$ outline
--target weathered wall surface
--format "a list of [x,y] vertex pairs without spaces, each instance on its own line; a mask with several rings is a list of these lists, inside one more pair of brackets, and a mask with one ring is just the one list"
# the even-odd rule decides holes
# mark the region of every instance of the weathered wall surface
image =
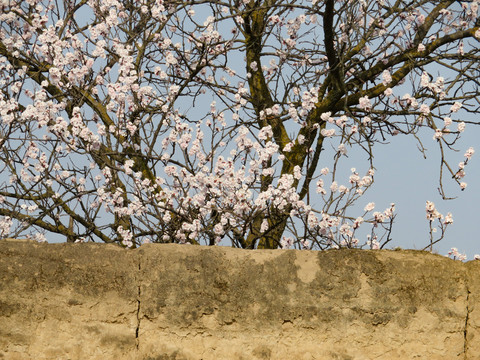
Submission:
[[176,245],[147,245],[135,250],[126,250],[113,245],[95,244],[37,244],[32,241],[0,241],[0,359],[205,359],[480,359],[480,306],[480,262],[461,263],[428,253],[409,251],[368,251],[346,250],[322,252],[294,251],[246,251],[222,247],[213,248]]

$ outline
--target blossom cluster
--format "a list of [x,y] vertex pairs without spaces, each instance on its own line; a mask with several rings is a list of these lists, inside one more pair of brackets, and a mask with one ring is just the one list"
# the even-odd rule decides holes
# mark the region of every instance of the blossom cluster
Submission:
[[[350,2],[348,7],[334,7],[337,26],[329,30],[316,14],[326,11],[325,3],[310,0],[297,3],[256,6],[245,0],[230,8],[222,4],[168,2],[161,0],[126,2],[115,0],[89,0],[76,7],[58,8],[51,0],[0,1],[0,167],[5,177],[0,184],[0,237],[23,234],[44,241],[46,231],[58,232],[78,243],[89,240],[116,241],[129,248],[147,242],[166,242],[220,244],[229,242],[235,246],[296,247],[301,249],[351,247],[381,248],[388,242],[395,215],[395,204],[377,212],[372,201],[361,207],[356,206],[374,182],[373,146],[401,133],[416,136],[422,126],[431,129],[438,144],[451,146],[466,128],[459,115],[472,107],[472,75],[465,63],[473,41],[479,42],[477,1],[440,10],[436,25],[430,28],[425,6],[418,4],[393,12],[385,11],[384,3]],[[450,213],[443,217],[429,201],[425,210],[430,224],[438,219],[442,230],[454,221]],[[369,165],[359,164],[344,175],[339,162],[364,151]],[[434,59],[449,69],[467,69],[450,78],[447,73],[435,78],[429,62],[421,59]],[[453,178],[465,189],[465,168],[475,151],[469,147]],[[382,241],[381,229],[388,235]]]

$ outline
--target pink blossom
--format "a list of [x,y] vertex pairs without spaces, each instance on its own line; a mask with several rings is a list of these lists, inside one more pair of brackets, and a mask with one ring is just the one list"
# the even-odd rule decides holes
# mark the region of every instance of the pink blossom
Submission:
[[369,96],[364,96],[359,99],[359,107],[360,109],[368,111],[371,110],[372,106],[370,101],[368,97]]
[[133,167],[134,163],[134,161],[132,160],[126,160],[124,164],[125,174],[129,175],[132,174],[132,170],[131,167]]
[[331,137],[335,135],[335,129],[331,129],[327,130],[328,129],[322,129],[321,131],[321,135],[328,138],[329,137]]
[[347,123],[348,118],[344,115],[342,116],[338,119],[337,119],[335,123],[337,123],[335,124],[341,128],[344,128],[345,126],[346,121]]
[[384,216],[388,218],[393,218],[394,216],[395,207],[395,203],[391,203],[389,208],[387,208],[384,212]]
[[373,210],[375,207],[375,203],[373,202],[371,202],[367,204],[364,209],[365,212],[369,212]]
[[327,113],[322,113],[321,115],[321,119],[324,121],[329,121],[330,123],[331,117],[331,112],[325,112]]
[[336,181],[332,182],[332,183],[330,187],[331,192],[334,193],[338,190],[338,185]]
[[321,179],[318,180],[316,186],[317,184],[316,192],[323,195],[326,195],[326,190],[323,188],[324,184],[323,180]]
[[366,236],[368,237],[367,244],[368,245],[369,245],[372,250],[376,250],[380,249],[380,244],[377,239],[376,237],[372,238],[370,236]]
[[353,225],[353,229],[357,229],[364,221],[363,217],[357,217]]
[[427,201],[426,204],[426,216],[427,220],[432,221],[436,219],[439,219],[443,217],[443,215],[438,212],[435,207],[435,205],[433,202],[429,201]]
[[297,165],[294,168],[294,175],[295,179],[299,180],[302,176],[301,171],[301,167]]
[[294,142],[289,142],[291,143],[286,144],[284,148],[283,147],[283,152],[290,152],[292,149],[294,144],[292,143]]
[[462,106],[463,105],[459,102],[456,102],[451,106],[450,111],[453,112],[458,112]]
[[463,261],[466,260],[466,255],[464,254],[459,253],[458,249],[454,247],[452,247],[450,251],[449,250],[448,255],[453,257],[454,261],[455,260]]
[[177,173],[176,168],[173,166],[166,166],[164,170],[165,170],[165,173],[169,176],[175,176]]
[[448,225],[453,223],[453,218],[451,213],[450,212],[445,216],[444,223],[446,225]]
[[428,87],[430,84],[430,79],[428,73],[427,73],[424,71],[421,76],[421,86],[424,87]]
[[374,212],[373,214],[375,221],[375,222],[379,223],[383,223],[385,218],[385,215],[383,213],[379,212]]
[[435,210],[435,206],[433,202],[429,201],[427,201],[426,210],[429,212],[431,212]]
[[388,70],[384,70],[382,74],[383,81],[383,85],[387,86],[388,84],[392,82],[392,78],[390,72]]
[[8,216],[4,216],[0,221],[0,239],[8,237],[9,232],[10,234],[11,227],[13,224],[12,218]]
[[281,248],[284,249],[288,249],[292,246],[294,242],[293,238],[289,237],[287,237],[283,236],[281,241],[280,242]]
[[473,155],[475,152],[474,148],[472,147],[471,147],[465,152],[464,157],[468,158],[466,159],[471,159]]
[[424,115],[428,115],[430,112],[430,107],[428,105],[424,104],[423,103],[420,107],[420,112]]
[[308,215],[307,220],[307,225],[309,229],[312,229],[319,225],[319,221],[316,215],[312,212],[311,211]]
[[267,139],[272,137],[273,135],[272,127],[269,125],[261,129],[258,135],[258,138],[262,140],[267,140]]
[[347,154],[347,150],[345,144],[343,144],[343,143],[339,145],[338,148],[337,147],[339,153],[343,155],[346,155]]
[[443,133],[441,129],[435,129],[435,134],[434,132],[433,138],[434,140],[438,140],[443,137]]
[[263,233],[268,230],[269,226],[267,218],[266,220],[265,218],[262,222],[261,226],[260,231]]

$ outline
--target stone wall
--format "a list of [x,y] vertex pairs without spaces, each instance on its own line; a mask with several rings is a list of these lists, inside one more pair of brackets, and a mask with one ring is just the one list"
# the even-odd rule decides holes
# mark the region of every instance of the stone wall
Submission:
[[28,241],[2,240],[0,244],[0,359],[156,359],[441,359],[480,359],[480,307],[474,307],[480,296],[480,262],[461,263],[430,253],[414,251],[378,251],[338,250],[325,252],[265,250],[248,251],[222,247],[201,247],[182,245],[147,245],[135,250],[126,250],[114,245],[96,244],[40,244]]

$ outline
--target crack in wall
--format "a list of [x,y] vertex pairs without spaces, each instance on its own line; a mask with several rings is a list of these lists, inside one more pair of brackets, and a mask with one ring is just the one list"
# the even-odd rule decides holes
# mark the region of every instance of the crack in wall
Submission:
[[470,292],[468,284],[468,279],[467,277],[466,286],[467,290],[466,301],[466,313],[464,329],[464,346],[463,350],[464,354],[464,359],[467,359],[468,343],[468,335],[469,319],[469,315],[471,311],[469,302],[470,300]]
[[136,316],[137,322],[135,333],[135,337],[136,349],[139,350],[139,341],[140,343],[139,334],[140,324],[141,316],[140,318],[141,302],[141,284],[138,280],[140,278],[141,266],[141,258],[139,255],[138,260],[138,279],[137,279],[138,283],[137,306]]

